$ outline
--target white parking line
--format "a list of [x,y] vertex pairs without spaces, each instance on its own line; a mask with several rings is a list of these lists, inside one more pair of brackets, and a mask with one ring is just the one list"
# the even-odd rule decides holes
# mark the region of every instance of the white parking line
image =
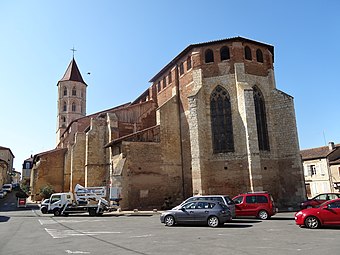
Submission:
[[93,236],[101,234],[119,234],[122,232],[112,232],[106,231],[96,232],[92,232],[77,230],[68,230],[62,229],[64,230],[53,229],[49,229],[45,228],[45,230],[51,237],[55,239],[64,238],[72,236]]
[[90,252],[79,251],[75,251],[65,250],[66,253],[71,254],[90,254]]
[[130,236],[130,238],[137,238],[150,237],[153,235],[149,234],[147,235],[134,236]]
[[41,225],[46,225],[62,223],[76,223],[91,222],[95,222],[104,221],[106,220],[61,220],[45,219],[47,220],[43,219],[40,219],[38,220]]

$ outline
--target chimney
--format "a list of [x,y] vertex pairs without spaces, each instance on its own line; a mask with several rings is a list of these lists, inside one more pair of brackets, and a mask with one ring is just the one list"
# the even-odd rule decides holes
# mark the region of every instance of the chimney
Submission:
[[330,142],[328,143],[329,151],[332,151],[335,147],[334,142]]

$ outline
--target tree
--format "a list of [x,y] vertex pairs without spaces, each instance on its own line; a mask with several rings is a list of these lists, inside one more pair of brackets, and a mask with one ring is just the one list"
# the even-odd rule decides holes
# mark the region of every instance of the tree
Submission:
[[55,192],[52,185],[48,184],[40,188],[40,196],[45,199],[49,198],[54,192],[55,194]]

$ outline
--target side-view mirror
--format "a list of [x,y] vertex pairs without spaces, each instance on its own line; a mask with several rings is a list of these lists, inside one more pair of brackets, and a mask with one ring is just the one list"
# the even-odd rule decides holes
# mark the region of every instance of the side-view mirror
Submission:
[[181,208],[182,211],[186,211],[186,208],[182,207]]

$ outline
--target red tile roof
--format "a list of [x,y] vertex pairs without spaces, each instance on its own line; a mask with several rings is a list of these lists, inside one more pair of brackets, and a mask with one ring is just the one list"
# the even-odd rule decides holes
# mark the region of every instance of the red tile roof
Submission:
[[328,146],[324,146],[316,148],[307,149],[299,151],[303,160],[311,159],[326,158],[328,155],[339,147],[340,147],[340,144],[336,144],[333,150],[330,150]]

